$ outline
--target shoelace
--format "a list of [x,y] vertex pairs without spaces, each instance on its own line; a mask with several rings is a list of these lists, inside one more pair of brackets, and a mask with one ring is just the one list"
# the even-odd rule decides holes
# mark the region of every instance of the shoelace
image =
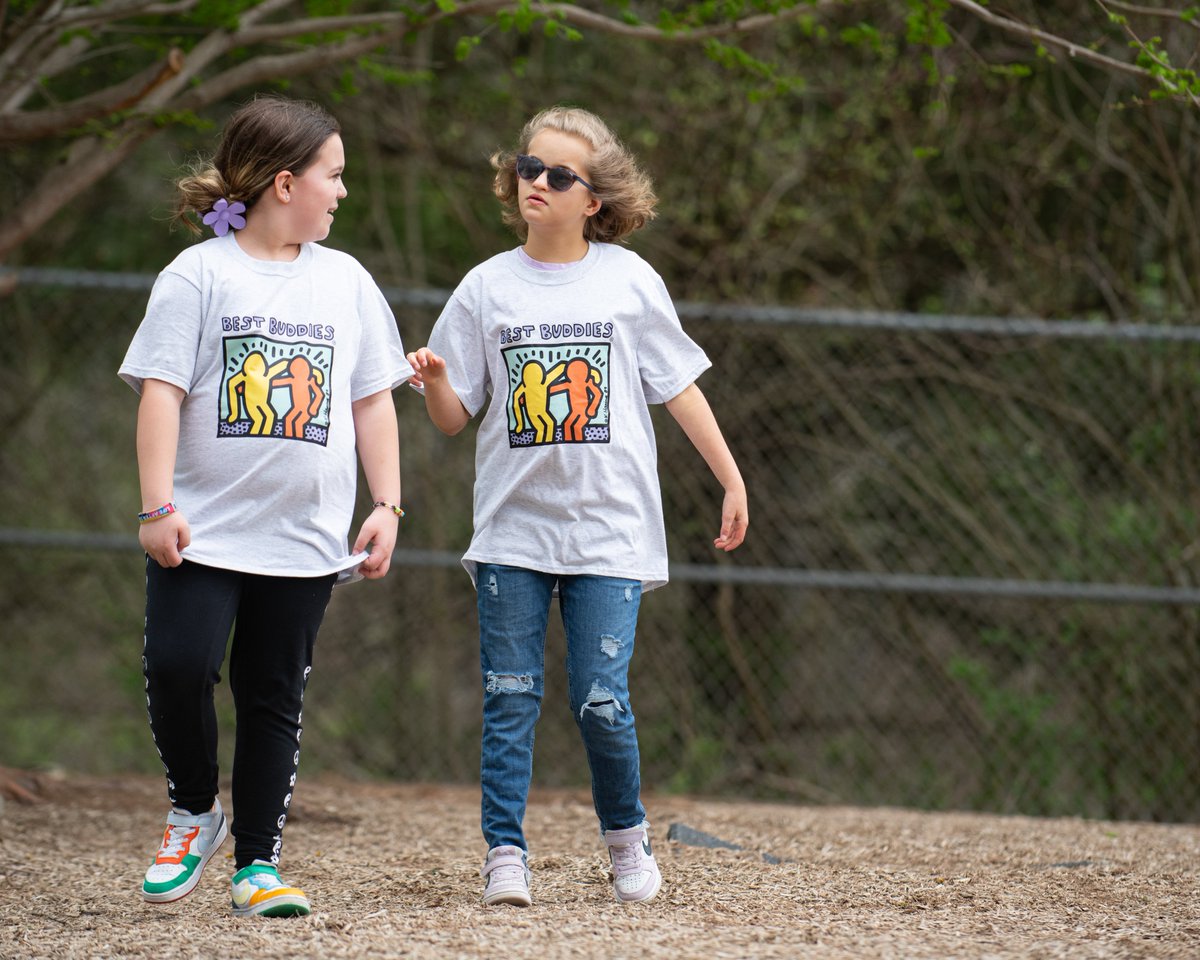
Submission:
[[158,858],[163,859],[173,858],[177,859],[185,853],[189,841],[197,835],[199,828],[172,825],[168,827],[164,835],[163,843],[158,852]]
[[513,864],[509,865],[501,865],[493,868],[489,873],[493,883],[500,884],[505,884],[513,882],[519,882],[524,880],[524,868],[519,865]]
[[640,840],[633,843],[616,845],[611,846],[614,868],[619,876],[642,871],[642,849]]

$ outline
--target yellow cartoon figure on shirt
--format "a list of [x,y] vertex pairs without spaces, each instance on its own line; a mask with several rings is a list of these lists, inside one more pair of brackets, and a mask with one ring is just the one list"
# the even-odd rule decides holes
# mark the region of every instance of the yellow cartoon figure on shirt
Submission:
[[239,418],[240,411],[239,396],[244,404],[246,415],[251,421],[250,434],[260,436],[271,435],[274,426],[276,415],[269,402],[272,379],[287,369],[288,359],[282,359],[269,366],[262,353],[255,351],[247,355],[242,365],[241,372],[229,378],[227,386],[229,405],[228,422],[233,423]]
[[528,360],[521,371],[521,382],[512,393],[512,404],[517,433],[524,432],[525,422],[522,417],[522,405],[530,426],[535,432],[535,442],[541,444],[553,442],[556,422],[549,412],[549,387],[564,371],[566,365],[563,361],[546,370],[537,360]]

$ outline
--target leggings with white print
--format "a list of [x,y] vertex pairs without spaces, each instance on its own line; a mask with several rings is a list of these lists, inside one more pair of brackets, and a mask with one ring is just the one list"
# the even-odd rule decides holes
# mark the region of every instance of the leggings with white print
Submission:
[[164,568],[148,557],[143,667],[151,732],[166,770],[170,803],[197,815],[209,811],[218,793],[217,722],[213,697],[232,627],[229,676],[237,716],[232,778],[233,831],[237,870],[258,859],[278,864],[282,834],[296,779],[301,735],[304,688],[311,670],[315,640],[337,575],[306,578],[255,575],[184,562],[176,568]]

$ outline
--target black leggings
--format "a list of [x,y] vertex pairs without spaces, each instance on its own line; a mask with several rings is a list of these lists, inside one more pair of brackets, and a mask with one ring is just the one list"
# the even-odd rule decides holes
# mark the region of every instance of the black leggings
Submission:
[[295,784],[301,734],[303,694],[312,663],[314,645],[336,575],[308,578],[279,577],[247,574],[183,561],[179,567],[164,568],[147,556],[147,601],[143,659],[150,727],[166,772],[171,803],[196,815],[210,810],[218,791],[217,724],[213,698],[230,631],[235,626],[228,671],[237,720],[232,780],[236,869],[259,859],[278,864],[285,820]]

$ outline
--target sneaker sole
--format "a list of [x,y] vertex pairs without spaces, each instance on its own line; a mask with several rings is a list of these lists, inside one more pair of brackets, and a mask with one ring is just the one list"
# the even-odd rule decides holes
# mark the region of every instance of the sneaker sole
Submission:
[[216,839],[201,858],[195,870],[189,878],[177,887],[170,890],[156,893],[146,891],[143,886],[142,893],[144,901],[157,904],[163,904],[172,903],[184,898],[197,886],[208,862],[226,840],[228,833],[228,819],[222,814],[221,826]]
[[498,891],[491,895],[486,894],[481,898],[484,906],[501,905],[510,905],[524,907],[531,906],[532,901],[529,892],[517,890],[510,890],[506,891]]
[[280,896],[259,905],[244,908],[232,907],[233,916],[240,917],[258,916],[269,917],[289,917],[310,915],[312,911],[307,898],[295,896]]

